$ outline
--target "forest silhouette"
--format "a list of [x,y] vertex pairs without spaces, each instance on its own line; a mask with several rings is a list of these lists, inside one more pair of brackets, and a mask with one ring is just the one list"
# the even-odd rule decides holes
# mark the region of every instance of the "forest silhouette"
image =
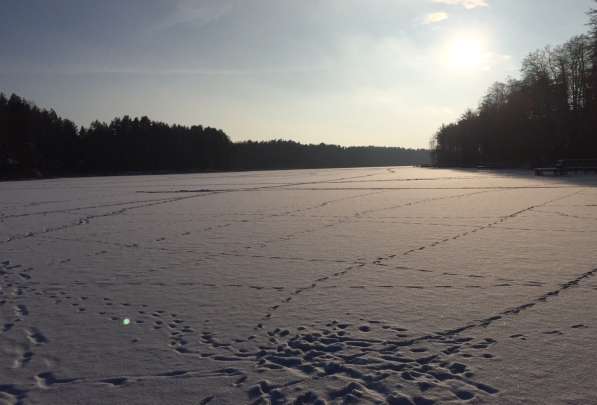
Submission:
[[562,45],[543,49],[532,52],[522,61],[521,79],[511,79],[493,84],[482,99],[477,109],[467,111],[454,123],[442,126],[432,139],[431,146],[434,162],[440,166],[468,166],[483,165],[497,167],[529,167],[553,164],[555,160],[564,159],[597,158],[597,9],[588,12],[590,29],[588,33],[574,37]]
[[97,121],[92,122],[89,127],[78,128],[72,121],[59,117],[55,111],[42,109],[14,94],[8,97],[0,93],[0,177],[8,178],[74,175],[173,172],[347,167],[368,166],[407,165],[429,163],[430,155],[428,150],[393,147],[344,147],[335,145],[315,144],[306,145],[291,141],[277,140],[262,142],[247,141],[235,143],[221,130],[209,127],[172,125],[151,120],[147,117],[133,118],[126,116],[113,119],[109,124]]

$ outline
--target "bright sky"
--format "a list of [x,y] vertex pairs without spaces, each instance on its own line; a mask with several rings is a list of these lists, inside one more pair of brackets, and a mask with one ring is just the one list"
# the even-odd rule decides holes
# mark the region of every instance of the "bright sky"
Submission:
[[114,116],[141,115],[170,123],[210,125],[225,130],[234,140],[283,138],[316,143],[425,147],[440,124],[454,120],[468,107],[475,107],[489,85],[508,76],[517,77],[521,60],[528,52],[549,44],[558,44],[587,30],[585,12],[597,3],[589,0],[125,0],[0,0],[0,92],[14,92],[85,126],[95,119],[110,121]]

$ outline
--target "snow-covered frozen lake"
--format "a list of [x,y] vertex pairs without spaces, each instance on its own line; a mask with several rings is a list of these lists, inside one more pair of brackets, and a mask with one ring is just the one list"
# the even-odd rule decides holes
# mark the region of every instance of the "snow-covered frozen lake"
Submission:
[[554,178],[536,177],[524,172],[461,171],[404,167],[58,179],[0,183],[0,399],[13,404],[318,404],[363,403],[416,404],[597,404],[597,177],[585,175]]

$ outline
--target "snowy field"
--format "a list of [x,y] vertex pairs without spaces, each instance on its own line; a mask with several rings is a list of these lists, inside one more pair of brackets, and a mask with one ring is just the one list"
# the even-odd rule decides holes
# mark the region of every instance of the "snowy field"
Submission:
[[597,176],[583,175],[555,178],[533,176],[524,172],[465,171],[410,168],[367,168],[203,174],[80,178],[0,183],[0,400],[10,404],[337,404],[349,403],[430,404],[597,404]]

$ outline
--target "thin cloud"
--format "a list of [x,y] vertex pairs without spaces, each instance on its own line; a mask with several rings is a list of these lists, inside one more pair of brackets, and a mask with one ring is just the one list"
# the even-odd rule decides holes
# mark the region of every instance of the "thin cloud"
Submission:
[[428,14],[423,18],[423,24],[431,24],[438,23],[447,19],[448,19],[448,14],[445,12],[436,12]]
[[464,7],[466,9],[473,9],[479,7],[489,7],[487,0],[433,0],[434,3],[437,3],[451,5],[456,5]]
[[228,1],[214,2],[195,0],[180,0],[175,6],[172,13],[163,21],[155,27],[158,30],[167,29],[177,25],[183,24],[192,23],[197,27],[205,26],[220,19],[229,13],[233,9],[234,3]]
[[482,71],[489,71],[493,69],[498,66],[506,66],[510,64],[512,60],[511,55],[490,52],[486,52],[482,57]]
[[211,68],[152,68],[132,66],[130,67],[91,67],[81,66],[63,67],[59,69],[32,69],[24,70],[20,69],[8,73],[14,74],[24,72],[28,74],[45,75],[45,74],[60,75],[112,75],[155,76],[247,76],[307,74],[319,72],[324,72],[330,69],[325,66],[310,66],[265,67],[259,68]]

